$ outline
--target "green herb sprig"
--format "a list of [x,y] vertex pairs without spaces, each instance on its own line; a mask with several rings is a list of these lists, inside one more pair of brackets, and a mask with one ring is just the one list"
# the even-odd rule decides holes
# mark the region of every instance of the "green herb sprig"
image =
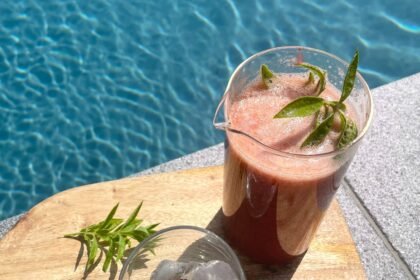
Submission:
[[105,260],[102,269],[105,273],[108,270],[112,261],[116,263],[122,259],[126,248],[131,248],[131,239],[141,242],[155,232],[154,228],[159,224],[154,224],[147,226],[141,226],[142,220],[136,218],[141,208],[143,202],[141,202],[135,210],[131,214],[128,219],[124,222],[124,220],[119,218],[113,218],[116,212],[119,204],[116,204],[109,213],[105,220],[82,229],[78,232],[64,235],[64,237],[81,239],[86,244],[88,259],[86,266],[86,272],[90,269],[95,262],[98,251],[102,251],[105,252]]
[[[340,134],[336,146],[340,149],[351,143],[357,137],[358,133],[356,124],[344,114],[346,107],[344,102],[353,89],[359,60],[359,53],[356,51],[347,71],[343,84],[341,95],[339,101],[327,101],[319,96],[325,88],[326,84],[326,79],[327,73],[323,70],[313,65],[305,63],[301,63],[296,65],[310,70],[308,82],[313,83],[315,74],[318,78],[318,82],[315,91],[314,96],[306,96],[298,98],[285,106],[273,118],[281,118],[304,117],[316,114],[316,120],[314,129],[304,141],[301,147],[320,145],[331,130],[333,126],[335,116],[339,115],[340,123]],[[274,74],[264,64],[264,71],[272,73],[270,79],[273,79]],[[268,76],[261,71],[263,81]]]

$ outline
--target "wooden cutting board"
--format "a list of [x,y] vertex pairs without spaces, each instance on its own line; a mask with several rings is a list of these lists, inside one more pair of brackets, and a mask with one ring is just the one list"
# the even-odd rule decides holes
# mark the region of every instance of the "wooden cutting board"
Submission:
[[[160,228],[176,225],[186,224],[205,227],[223,236],[221,228],[222,177],[223,167],[212,167],[112,181],[74,188],[54,195],[32,208],[0,242],[0,279],[83,279],[86,254],[86,249],[76,269],[76,262],[80,249],[80,242],[70,239],[60,238],[66,233],[74,232],[81,228],[104,219],[114,204],[121,202],[116,217],[127,217],[140,201],[144,202],[140,215],[144,219],[146,224],[160,222]],[[310,248],[299,264],[285,267],[265,266],[252,263],[244,257],[239,257],[249,280],[282,279],[365,279],[364,270],[338,203],[334,200]],[[102,273],[100,264],[88,275],[88,279],[117,279],[121,265],[110,273]]]

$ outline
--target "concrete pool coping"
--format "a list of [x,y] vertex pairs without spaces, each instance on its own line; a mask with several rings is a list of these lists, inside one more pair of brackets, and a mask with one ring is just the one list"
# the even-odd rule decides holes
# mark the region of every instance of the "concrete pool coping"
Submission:
[[[418,131],[420,131],[420,73],[419,73],[372,90],[375,104],[375,114],[372,126],[354,160],[337,195],[353,237],[360,254],[368,279],[413,279],[420,278],[420,255],[416,252],[420,247],[420,178],[416,176],[420,169],[420,143]],[[133,175],[133,176],[213,165],[223,164],[223,144],[214,146],[163,164]],[[0,222],[0,239],[19,220],[20,216],[16,216]]]

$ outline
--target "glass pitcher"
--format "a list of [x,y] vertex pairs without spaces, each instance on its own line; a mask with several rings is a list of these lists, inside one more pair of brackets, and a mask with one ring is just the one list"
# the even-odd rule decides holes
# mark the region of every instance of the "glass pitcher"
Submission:
[[327,70],[329,82],[337,88],[341,89],[348,65],[344,60],[323,51],[304,47],[279,47],[257,53],[238,66],[231,77],[224,95],[216,111],[213,122],[215,128],[226,131],[223,198],[224,229],[228,241],[241,252],[257,262],[268,264],[283,264],[305,253],[322,219],[326,212],[357,149],[371,122],[373,106],[371,94],[367,84],[361,75],[357,74],[353,91],[345,102],[352,105],[357,114],[357,122],[359,129],[358,137],[350,144],[342,149],[327,153],[306,155],[285,152],[260,141],[253,135],[234,127],[230,121],[230,107],[243,97],[244,88],[260,75],[260,66],[265,63],[274,73],[302,73],[307,71],[295,63],[306,62]]

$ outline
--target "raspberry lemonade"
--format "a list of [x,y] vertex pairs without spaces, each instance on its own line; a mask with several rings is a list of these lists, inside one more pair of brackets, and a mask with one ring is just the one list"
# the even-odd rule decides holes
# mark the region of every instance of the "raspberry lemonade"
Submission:
[[226,129],[223,203],[224,227],[226,236],[232,245],[253,260],[261,263],[280,264],[290,260],[306,251],[353,157],[358,145],[370,122],[372,102],[368,86],[360,75],[356,74],[358,55],[353,60],[348,69],[345,62],[324,52],[300,47],[275,48],[256,55],[240,65],[233,75],[218,110],[224,105],[224,123],[216,123],[217,111],[215,118],[215,127]]

